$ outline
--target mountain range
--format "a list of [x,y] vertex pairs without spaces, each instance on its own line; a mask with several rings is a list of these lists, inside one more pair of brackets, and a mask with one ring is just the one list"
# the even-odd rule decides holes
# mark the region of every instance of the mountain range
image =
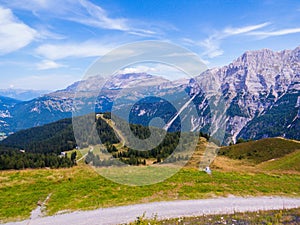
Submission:
[[[73,108],[81,110],[83,114],[92,110],[99,112],[113,111],[121,117],[125,109],[130,109],[132,103],[135,107],[130,110],[137,120],[134,122],[144,124],[146,115],[152,115],[155,109],[149,108],[144,104],[135,103],[140,99],[149,96],[157,96],[163,99],[169,99],[188,109],[191,105],[185,105],[191,98],[198,111],[199,117],[192,118],[189,122],[193,130],[199,129],[212,133],[216,132],[220,127],[208,130],[210,124],[222,124],[225,131],[224,145],[235,141],[239,138],[248,139],[259,139],[267,137],[280,136],[288,138],[300,139],[300,46],[295,49],[276,52],[266,49],[255,51],[248,51],[228,65],[218,68],[209,69],[195,78],[171,81],[164,78],[144,73],[118,74],[103,85],[103,81],[96,76],[75,83],[63,90],[56,91],[28,101],[20,101],[5,97],[0,97],[0,132],[4,135],[20,130],[45,124],[65,118],[71,117]],[[224,109],[215,116],[206,111],[211,103],[219,105],[214,93],[219,93],[219,100],[222,99]],[[99,91],[99,85],[103,87]]]
[[22,101],[27,101],[41,96],[50,92],[47,90],[29,90],[19,89],[9,88],[7,89],[0,89],[0,96],[3,96],[16,99]]

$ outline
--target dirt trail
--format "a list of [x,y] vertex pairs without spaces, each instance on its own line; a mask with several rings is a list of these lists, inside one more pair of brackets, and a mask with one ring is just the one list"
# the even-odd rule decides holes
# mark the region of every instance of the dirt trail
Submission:
[[[60,224],[77,225],[106,225],[127,223],[133,221],[138,217],[146,213],[146,217],[153,217],[153,215],[157,215],[159,219],[174,218],[185,216],[192,216],[214,214],[224,214],[229,213],[264,210],[287,209],[300,207],[300,198],[274,197],[249,197],[245,198],[239,197],[229,197],[225,198],[206,199],[198,200],[188,200],[164,202],[157,202],[109,208],[99,209],[91,211],[80,211],[67,214],[45,217],[41,218],[39,217],[34,220],[30,220],[30,225],[51,225],[55,224],[60,225]],[[25,221],[5,224],[8,225],[26,225],[29,221]]]
[[[89,154],[87,153],[85,154],[81,157],[81,158],[76,161],[79,162],[84,159],[85,159],[85,157]],[[94,146],[91,146],[89,152],[93,152],[94,150]]]
[[115,124],[112,120],[104,118],[103,114],[98,114],[100,115],[96,115],[98,116],[103,120],[114,130],[120,141],[120,143],[123,145],[120,147],[124,147],[126,142],[126,140],[121,131],[117,128]]
[[32,211],[31,214],[30,219],[26,224],[26,225],[30,225],[32,223],[30,222],[39,218],[43,217],[46,209],[45,205],[48,201],[50,198],[52,194],[51,192],[46,198],[44,201],[45,202],[39,202],[37,208]]

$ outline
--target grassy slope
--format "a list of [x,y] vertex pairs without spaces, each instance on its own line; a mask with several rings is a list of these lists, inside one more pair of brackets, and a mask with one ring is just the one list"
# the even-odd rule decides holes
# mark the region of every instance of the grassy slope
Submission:
[[300,150],[296,150],[296,151],[278,159],[276,159],[261,163],[259,166],[259,168],[267,170],[272,171],[276,170],[296,171],[300,172]]
[[281,138],[268,138],[260,140],[248,142],[230,146],[221,148],[218,155],[223,155],[233,159],[243,159],[247,160],[256,164],[267,161],[272,159],[279,158],[291,153],[300,148],[300,143],[295,141]]
[[134,187],[116,184],[100,176],[89,167],[84,165],[73,168],[56,170],[41,169],[37,170],[15,171],[4,171],[0,172],[0,220],[5,221],[7,220],[28,218],[31,211],[35,208],[38,200],[44,200],[49,193],[52,193],[51,197],[47,204],[48,215],[64,210],[92,209],[96,208],[164,200],[189,199],[203,198],[215,196],[225,196],[230,194],[239,195],[282,195],[299,196],[300,190],[300,176],[296,175],[269,175],[260,173],[256,174],[214,171],[212,177],[203,172],[193,169],[184,169],[172,177],[161,183],[140,187]]
[[215,159],[212,165],[212,168],[222,171],[247,171],[253,173],[264,173],[291,174],[291,173],[300,175],[300,141],[289,140],[281,138],[269,138],[257,141],[249,142],[227,147],[223,147],[219,152],[219,156]]
[[[280,159],[258,163],[259,160],[253,158],[240,160],[236,160],[223,156],[219,156],[214,160],[212,177],[196,169],[205,150],[205,141],[201,139],[196,151],[187,167],[162,183],[140,187],[133,187],[117,184],[100,176],[90,167],[82,163],[73,168],[54,170],[45,169],[18,171],[0,171],[0,221],[28,218],[39,200],[44,200],[48,194],[52,193],[51,197],[47,204],[47,213],[51,215],[64,210],[93,209],[97,208],[153,201],[203,198],[217,196],[225,196],[230,194],[239,195],[279,195],[300,196],[300,173],[285,173],[280,171],[289,170],[298,170],[300,154],[296,150]],[[298,147],[298,143],[285,140],[268,139],[259,142],[236,145],[247,154],[250,149],[258,149],[257,143],[267,143],[269,147],[260,149],[269,151],[272,145],[276,151],[279,147],[287,149],[283,152],[289,152]],[[274,174],[273,169],[280,170]]]

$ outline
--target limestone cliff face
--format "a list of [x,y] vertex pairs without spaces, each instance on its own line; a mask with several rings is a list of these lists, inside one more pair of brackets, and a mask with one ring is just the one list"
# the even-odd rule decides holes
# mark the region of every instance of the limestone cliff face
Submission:
[[[253,119],[261,118],[259,123],[263,123],[265,127],[269,127],[271,123],[270,114],[272,107],[278,108],[277,113],[282,115],[281,119],[286,119],[285,123],[281,125],[282,132],[277,135],[286,136],[284,130],[293,123],[295,124],[299,118],[299,110],[300,74],[300,46],[294,50],[285,50],[277,53],[267,49],[247,52],[228,65],[221,68],[210,69],[196,78],[201,87],[208,93],[213,90],[221,93],[226,104],[226,114],[223,115],[223,121],[226,121],[226,131],[229,136],[227,142],[231,139],[235,142],[237,137],[253,138],[266,137],[273,134],[266,133],[262,135],[258,129],[253,129],[254,124]],[[291,118],[284,114],[284,109],[279,110],[283,106],[289,108],[290,112],[295,117]],[[267,117],[263,115],[268,115],[269,122],[263,120]],[[249,133],[250,127],[253,131]]]

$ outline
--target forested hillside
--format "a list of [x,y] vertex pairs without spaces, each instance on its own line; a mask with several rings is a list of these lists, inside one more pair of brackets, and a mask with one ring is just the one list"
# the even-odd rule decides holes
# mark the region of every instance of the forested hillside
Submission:
[[52,153],[59,154],[63,151],[74,149],[76,146],[75,138],[74,138],[72,126],[72,119],[64,119],[53,123],[38,127],[28,129],[17,132],[1,142],[1,145],[17,148],[25,149],[27,152],[36,153]]
[[1,142],[0,147],[0,170],[9,169],[41,168],[46,167],[54,168],[69,167],[73,166],[77,163],[75,161],[76,155],[72,154],[71,158],[66,155],[61,155],[61,152],[75,148],[76,144],[73,133],[72,126],[72,119],[64,119],[57,122],[38,127],[33,128],[20,131],[10,136]]
[[40,153],[32,153],[21,150],[15,148],[0,146],[0,170],[18,169],[35,168],[42,168],[46,167],[53,168],[61,168],[74,166],[76,163],[75,158],[76,160],[76,153],[72,153],[70,158],[66,155],[62,156],[52,153],[46,153],[48,154]]
[[[110,113],[103,114],[103,118],[99,117],[96,120],[96,129],[98,133],[98,137],[91,136],[85,119],[96,119],[90,116],[76,118],[80,121],[79,123],[82,127],[82,131],[80,137],[80,142],[78,147],[82,148],[87,147],[90,145],[104,144],[106,148],[113,158],[117,158],[124,163],[132,165],[146,164],[144,160],[149,160],[153,163],[160,162],[167,158],[170,154],[171,155],[178,145],[180,137],[183,137],[180,132],[168,132],[160,144],[151,150],[145,151],[141,151],[133,149],[125,145],[121,146],[120,141],[116,135],[114,129],[106,122],[110,120]],[[4,148],[12,148],[18,150],[22,149],[26,151],[26,154],[55,155],[59,155],[61,152],[71,150],[77,147],[76,141],[74,137],[73,127],[71,118],[67,119],[63,119],[53,123],[38,127],[28,129],[17,132],[1,142],[0,145]],[[131,132],[140,139],[146,139],[151,135],[149,128],[141,125],[130,124]],[[109,165],[100,161],[103,159],[96,160],[97,156],[90,153],[86,163],[94,162],[95,166]],[[116,118],[117,120],[118,126],[127,126],[128,124],[123,120]],[[5,151],[9,153],[10,157],[18,158],[13,151]],[[189,135],[186,135],[184,143],[189,143]],[[134,140],[129,139],[127,143],[133,143]],[[209,138],[209,136],[201,133],[200,135]],[[128,134],[124,133],[125,138],[129,136]],[[176,160],[176,158],[172,158],[169,160]],[[157,128],[155,128],[159,132],[161,131]],[[43,168],[44,164],[40,163]],[[46,162],[45,166],[49,166]]]

